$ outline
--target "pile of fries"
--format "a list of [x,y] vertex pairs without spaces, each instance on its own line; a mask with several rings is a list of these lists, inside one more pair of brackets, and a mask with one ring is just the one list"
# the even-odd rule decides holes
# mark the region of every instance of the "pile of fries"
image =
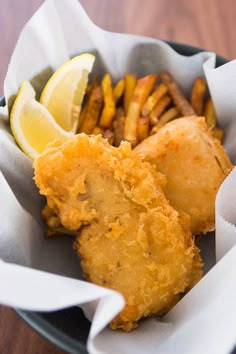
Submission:
[[113,86],[111,76],[107,72],[103,77],[100,84],[96,76],[90,86],[88,84],[83,107],[79,119],[78,133],[95,134],[102,134],[114,146],[119,146],[122,140],[130,141],[133,147],[149,136],[155,133],[166,123],[174,119],[185,116],[205,116],[206,121],[214,136],[222,142],[223,136],[223,131],[217,125],[216,116],[212,100],[208,93],[207,86],[205,79],[201,77],[196,78],[193,84],[190,99],[190,103],[185,96],[180,87],[173,77],[167,72],[162,72],[158,75],[154,73],[138,79],[137,75],[128,73],[117,83]]

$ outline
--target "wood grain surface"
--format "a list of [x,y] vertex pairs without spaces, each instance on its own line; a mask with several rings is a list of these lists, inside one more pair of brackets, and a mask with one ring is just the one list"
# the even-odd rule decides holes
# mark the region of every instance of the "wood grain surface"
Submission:
[[[106,30],[144,35],[185,43],[211,50],[227,58],[232,59],[236,57],[236,49],[234,37],[235,32],[236,0],[200,0],[194,1],[184,0],[80,0],[88,14],[95,23]],[[13,310],[5,307],[0,307],[0,354],[43,354],[47,353],[58,354],[62,352],[37,334],[24,323]],[[24,25],[43,2],[42,0],[0,0],[0,96],[3,91],[3,83],[10,57],[20,32]]]

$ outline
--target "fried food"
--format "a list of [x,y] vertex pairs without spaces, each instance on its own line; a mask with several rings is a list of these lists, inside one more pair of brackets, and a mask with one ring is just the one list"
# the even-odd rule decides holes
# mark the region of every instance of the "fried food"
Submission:
[[114,98],[116,104],[122,96],[124,92],[125,85],[125,81],[126,80],[122,79],[115,85],[114,90]]
[[81,230],[76,239],[74,247],[80,257],[85,278],[94,283],[122,292],[127,304],[117,317],[110,323],[113,329],[121,328],[127,332],[138,326],[138,322],[141,318],[163,313],[169,310],[179,299],[182,293],[193,286],[202,276],[202,264],[198,249],[195,245],[189,227],[189,217],[183,213],[179,213],[171,207],[164,194],[162,188],[166,182],[165,177],[157,171],[151,164],[142,161],[139,155],[131,149],[131,145],[124,141],[119,148],[114,148],[104,139],[100,136],[88,136],[84,134],[80,134],[64,142],[54,142],[34,161],[35,181],[41,193],[46,196],[49,207],[55,211],[63,227],[72,231]]
[[205,79],[201,77],[199,77],[195,79],[192,89],[191,96],[191,104],[194,110],[198,116],[202,116],[203,113],[204,99],[207,89],[207,85]]
[[168,88],[168,92],[172,98],[177,108],[182,115],[185,116],[195,115],[195,111],[194,110],[188,101],[185,97],[182,91],[177,83],[171,75],[167,72],[162,72],[160,75],[163,82]]
[[103,100],[102,92],[101,88],[98,84],[97,80],[95,80],[88,96],[87,102],[85,104],[82,110],[80,117],[81,120],[78,131],[83,132],[87,134],[91,134],[96,126],[98,122],[99,117],[102,106]]
[[163,125],[172,120],[178,117],[179,117],[179,112],[177,108],[175,107],[171,107],[173,108],[169,108],[166,112],[161,115],[157,122],[153,127],[151,131],[151,134],[153,134],[157,132]]
[[211,131],[214,137],[220,141],[221,142],[223,141],[224,135],[224,131],[218,127],[216,125]]
[[216,115],[212,99],[213,98],[209,97],[206,102],[204,109],[204,114],[203,114],[206,120],[206,122],[209,128],[214,128],[216,125]]
[[167,178],[167,184],[164,191],[172,206],[178,210],[182,210],[190,215],[191,219],[191,230],[193,234],[204,233],[215,229],[215,199],[217,191],[224,179],[231,170],[232,165],[223,147],[218,140],[214,139],[203,117],[198,118],[194,116],[190,117],[179,118],[170,122],[165,125],[154,135],[149,137],[136,147],[135,149],[143,158],[156,166],[157,170],[163,173]]
[[150,121],[152,125],[156,125],[158,122],[159,118],[171,103],[171,99],[169,95],[165,95],[160,99],[152,111],[151,110],[150,117]]
[[138,75],[134,74],[127,73],[124,77],[125,82],[124,95],[124,108],[126,115],[128,112],[129,106],[137,81],[137,76]]
[[114,146],[117,147],[119,146],[122,140],[124,140],[124,130],[125,114],[123,108],[119,107],[118,109],[117,107],[115,118],[113,122],[114,136]]
[[109,143],[109,144],[113,145],[114,141],[114,132],[112,130],[108,129],[106,129],[103,134],[102,136],[107,139],[107,140]]
[[168,87],[165,84],[161,83],[156,87],[156,88],[153,93],[149,96],[146,102],[143,107],[142,111],[142,115],[145,116],[149,115],[161,98],[166,95],[168,91]]
[[147,116],[143,116],[139,118],[138,125],[138,141],[140,142],[147,138],[149,134],[149,117]]
[[106,73],[103,78],[101,84],[102,94],[103,92],[104,106],[101,115],[99,123],[100,128],[109,128],[111,125],[112,119],[114,118],[115,112],[115,102],[112,84],[111,78],[110,74]]
[[154,86],[155,82],[157,78],[157,75],[153,74],[152,75],[148,75],[138,80],[129,104],[128,111],[125,122],[124,132],[124,136],[125,140],[129,141],[133,146],[137,145],[138,141],[138,123],[140,115],[142,108]]
[[92,134],[97,135],[101,134],[102,136],[104,133],[104,129],[101,128],[97,126],[93,129]]

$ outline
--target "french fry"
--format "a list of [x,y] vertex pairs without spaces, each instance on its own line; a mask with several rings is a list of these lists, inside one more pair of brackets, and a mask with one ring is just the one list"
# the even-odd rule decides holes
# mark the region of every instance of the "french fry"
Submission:
[[170,96],[166,95],[162,97],[151,112],[150,115],[150,121],[151,125],[156,125],[158,121],[159,118],[165,110],[171,103],[171,99]]
[[116,111],[116,113],[115,118],[113,122],[114,134],[114,146],[117,147],[119,146],[122,140],[124,140],[124,128],[125,116],[124,111],[122,107],[119,107]]
[[114,118],[115,112],[115,103],[112,85],[111,78],[111,76],[107,73],[106,73],[103,78],[101,82],[102,94],[103,92],[104,106],[101,115],[99,123],[99,126],[103,128],[109,128],[111,125],[112,119]]
[[110,129],[106,129],[103,134],[103,137],[107,139],[110,144],[113,145],[114,139],[114,134]]
[[131,99],[137,82],[137,76],[134,74],[126,74],[124,77],[125,82],[124,95],[124,106],[126,116],[128,112],[128,109],[130,102]]
[[92,89],[87,101],[81,113],[80,120],[81,118],[81,123],[79,129],[79,133],[83,132],[87,134],[91,134],[98,122],[99,116],[101,109],[103,100],[102,95],[102,91],[100,86],[98,86],[97,82],[95,82]]
[[92,84],[88,84],[86,88],[86,91],[83,106],[79,115],[77,130],[77,133],[80,132],[80,129],[84,120],[86,110],[87,106],[87,103],[92,91],[95,87],[99,86],[98,77],[99,76],[95,76],[93,79],[93,80]]
[[97,135],[105,133],[103,132],[105,131],[101,128],[97,126],[95,127],[94,128],[92,132],[93,135]]
[[80,131],[80,127],[81,129],[82,124],[84,121],[86,109],[87,103],[86,105],[87,101],[87,98],[89,97],[86,97],[86,102],[82,108],[79,115],[78,120],[77,133],[81,132]]
[[178,109],[175,107],[171,107],[173,108],[168,109],[159,119],[156,125],[152,128],[151,133],[152,134],[156,133],[163,125],[172,120],[180,116]]
[[47,238],[51,238],[51,237],[64,235],[75,236],[77,235],[77,233],[76,231],[72,231],[67,229],[62,226],[53,228],[47,227],[45,231],[45,237]]
[[212,132],[213,136],[221,142],[223,141],[224,135],[224,131],[218,127],[215,126],[212,130]]
[[149,116],[143,116],[139,118],[138,125],[138,142],[140,142],[147,138],[149,134]]
[[54,210],[48,206],[48,205],[47,203],[41,211],[41,214],[42,218],[46,221],[51,217],[56,215]]
[[172,98],[174,103],[178,109],[180,113],[184,116],[189,116],[196,115],[196,113],[190,104],[185,97],[177,83],[173,78],[168,72],[163,72],[159,75],[161,76],[161,80],[167,85],[169,93]]
[[[92,85],[88,84],[86,88],[86,90],[85,94],[88,95],[91,93],[92,89]],[[97,76],[96,79],[97,81]]]
[[125,81],[126,80],[122,79],[115,85],[114,90],[114,99],[116,104],[119,99],[120,99],[124,92],[125,85]]
[[146,102],[143,107],[142,111],[142,115],[145,116],[149,115],[150,113],[154,108],[158,102],[168,91],[168,87],[163,83],[162,83],[156,87],[154,91],[148,98]]
[[158,75],[152,74],[153,75],[148,75],[138,80],[132,97],[129,105],[128,112],[125,122],[124,135],[124,139],[132,143],[133,148],[138,142],[138,122],[139,118],[142,108],[154,86],[157,76]]
[[206,82],[203,77],[198,77],[194,82],[191,93],[191,101],[190,101],[193,108],[197,115],[200,116],[203,114],[204,98],[207,88]]
[[47,219],[47,224],[49,227],[50,228],[55,228],[60,226],[61,224],[59,217],[56,215],[54,215]]
[[203,114],[206,120],[206,122],[209,128],[212,128],[216,126],[216,115],[212,99],[210,96],[207,100],[205,105]]

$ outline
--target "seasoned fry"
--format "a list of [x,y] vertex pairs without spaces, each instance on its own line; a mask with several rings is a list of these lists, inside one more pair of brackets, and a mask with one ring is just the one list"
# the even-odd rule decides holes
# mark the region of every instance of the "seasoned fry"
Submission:
[[80,131],[80,127],[81,129],[82,124],[84,121],[86,109],[85,105],[81,110],[80,114],[79,115],[78,121],[77,132],[78,134]]
[[168,72],[163,72],[160,74],[162,82],[165,83],[168,87],[169,93],[173,100],[180,113],[184,116],[187,116],[196,115],[195,111],[185,97],[177,83],[173,78]]
[[[92,85],[88,84],[86,88],[86,95],[89,95],[91,93],[92,89]],[[97,81],[97,76],[96,79]]]
[[80,129],[84,121],[85,117],[86,110],[87,106],[88,99],[90,95],[90,93],[86,94],[85,102],[80,112],[78,120],[77,133],[81,132],[80,131]]
[[125,140],[130,141],[133,147],[137,144],[138,140],[138,122],[139,118],[142,108],[154,86],[157,76],[158,75],[152,74],[153,75],[148,75],[138,80],[132,97],[130,103],[127,116],[125,122],[124,136]]
[[98,84],[96,82],[93,86],[93,87],[86,103],[82,111],[80,119],[81,119],[81,123],[79,129],[79,133],[83,132],[90,135],[97,124],[103,101],[101,87],[96,85]]
[[120,99],[124,92],[125,85],[125,81],[126,80],[122,79],[115,85],[114,90],[114,99],[116,104],[119,99]]
[[113,133],[110,129],[106,129],[103,134],[103,137],[107,139],[110,144],[113,145],[114,139],[114,131]]
[[55,211],[46,204],[42,210],[41,211],[41,215],[44,220],[47,221],[50,217],[55,215]]
[[221,142],[223,141],[224,135],[224,131],[221,129],[215,126],[212,130],[212,132],[213,136]]
[[148,116],[143,116],[139,118],[138,127],[138,141],[140,142],[147,138],[149,134],[149,120],[150,120]]
[[213,98],[209,97],[206,102],[204,109],[204,113],[203,114],[206,120],[208,127],[211,128],[215,127],[216,123],[216,115],[212,99]]
[[124,78],[125,82],[124,100],[124,105],[125,113],[127,116],[129,104],[135,88],[137,80],[137,76],[134,74],[126,74]]
[[163,125],[172,120],[180,116],[178,109],[175,107],[171,107],[173,108],[168,109],[159,119],[156,125],[152,128],[151,133],[152,134],[156,133]]
[[105,133],[103,132],[105,131],[101,128],[97,126],[93,129],[92,133],[93,135],[97,135]]
[[116,115],[113,123],[114,133],[114,146],[117,147],[119,146],[122,140],[124,140],[124,128],[125,116],[124,111],[122,107],[119,107],[116,111]]
[[165,110],[171,103],[171,99],[170,96],[166,95],[165,96],[161,98],[157,104],[151,112],[150,117],[150,121],[151,125],[156,125],[158,121],[159,118]]
[[168,90],[168,87],[163,83],[161,83],[161,84],[157,86],[153,93],[149,96],[146,102],[143,107],[142,111],[142,115],[145,116],[149,115],[150,113],[154,108],[158,102],[163,96],[167,94]]
[[51,237],[64,235],[77,236],[77,233],[73,231],[71,231],[67,229],[62,226],[59,227],[51,228],[50,227],[46,228],[45,233],[45,237],[47,238],[51,238]]
[[101,82],[102,91],[104,100],[104,106],[100,119],[99,126],[103,128],[109,128],[111,125],[112,119],[114,118],[115,112],[115,103],[112,86],[111,77],[108,73],[106,73],[103,78]]
[[203,114],[204,98],[207,88],[206,81],[201,77],[197,77],[195,81],[192,88],[191,97],[191,104],[197,115],[200,116]]

